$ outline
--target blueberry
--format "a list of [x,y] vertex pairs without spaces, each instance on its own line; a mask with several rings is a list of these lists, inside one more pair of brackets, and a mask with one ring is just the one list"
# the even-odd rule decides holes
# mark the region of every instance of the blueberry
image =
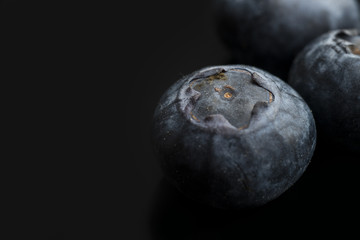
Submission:
[[319,134],[330,143],[334,143],[349,150],[360,151],[360,36],[358,30],[335,30],[323,35],[315,40],[310,44],[298,55],[293,64],[289,78],[289,84],[295,88],[302,96],[306,101],[312,110],[319,129]]
[[162,167],[165,178],[186,196],[197,201],[217,208],[234,209],[262,205],[278,197],[296,182],[308,166],[316,144],[316,129],[312,114],[304,100],[287,84],[278,78],[257,68],[243,65],[229,65],[204,68],[184,77],[175,83],[164,93],[154,113],[153,126],[153,142],[155,151]]
[[217,27],[220,36],[232,53],[235,63],[246,64],[262,68],[278,76],[283,79],[287,79],[291,64],[297,53],[301,51],[303,47],[318,36],[331,30],[346,28],[356,28],[360,26],[360,18],[356,0],[248,0],[214,0],[214,10]]

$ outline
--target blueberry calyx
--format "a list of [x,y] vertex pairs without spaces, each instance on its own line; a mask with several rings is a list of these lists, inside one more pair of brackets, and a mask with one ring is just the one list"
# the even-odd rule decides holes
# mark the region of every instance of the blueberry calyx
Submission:
[[341,46],[341,43],[344,47],[346,52],[349,53],[360,56],[360,33],[356,30],[344,30],[335,35],[336,40]]
[[219,128],[220,125],[226,128],[241,130],[248,128],[252,118],[256,112],[263,113],[256,108],[265,109],[274,102],[275,96],[272,90],[266,85],[260,75],[245,69],[237,68],[226,69],[221,68],[217,68],[200,72],[190,78],[184,93],[186,97],[181,99],[185,100],[181,105],[186,117],[196,124],[212,128]]

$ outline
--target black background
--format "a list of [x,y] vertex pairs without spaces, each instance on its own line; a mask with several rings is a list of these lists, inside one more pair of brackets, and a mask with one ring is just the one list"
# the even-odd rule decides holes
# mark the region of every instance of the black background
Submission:
[[121,3],[64,1],[9,1],[3,1],[1,11],[2,37],[4,41],[2,45],[2,81],[10,86],[5,88],[9,94],[5,107],[9,107],[9,127],[12,132],[8,142],[16,145],[9,162],[14,164],[14,175],[9,179],[11,212],[8,223],[15,223],[14,238],[19,234],[40,239],[85,239],[91,237],[98,239],[235,239],[255,237],[261,235],[276,237],[321,234],[351,234],[357,231],[359,209],[358,184],[359,156],[339,150],[322,143],[320,138],[310,166],[301,179],[282,196],[263,207],[250,210],[224,212],[199,205],[184,198],[162,180],[161,172],[152,151],[150,138],[152,115],[161,94],[172,84],[181,77],[203,67],[230,63],[230,54],[217,36],[210,1],[141,1]]

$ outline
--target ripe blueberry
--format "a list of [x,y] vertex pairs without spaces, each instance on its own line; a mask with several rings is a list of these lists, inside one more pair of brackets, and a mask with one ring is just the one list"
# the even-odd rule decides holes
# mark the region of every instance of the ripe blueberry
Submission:
[[297,181],[309,164],[316,144],[316,130],[314,120],[310,110],[302,98],[287,84],[278,78],[257,68],[243,65],[229,65],[208,67],[195,72],[181,79],[171,86],[163,95],[154,113],[153,130],[153,138],[154,148],[161,164],[165,177],[185,195],[195,200],[215,207],[232,209],[262,205],[278,197]]
[[291,64],[297,53],[301,51],[305,45],[320,35],[331,30],[346,28],[356,28],[360,26],[360,18],[357,0],[248,0],[214,0],[214,10],[219,33],[223,41],[231,51],[236,63],[252,65],[268,71],[278,76],[283,79],[287,79],[288,74]]
[[291,69],[289,80],[289,84],[295,88],[302,96],[306,101],[312,110],[320,133],[324,135],[324,139],[331,140],[330,142],[356,151],[360,151],[360,34],[358,30],[335,30],[321,36],[306,47],[297,57]]

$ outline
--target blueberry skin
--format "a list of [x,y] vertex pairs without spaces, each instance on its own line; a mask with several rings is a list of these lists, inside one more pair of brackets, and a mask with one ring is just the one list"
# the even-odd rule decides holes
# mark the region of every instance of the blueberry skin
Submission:
[[335,30],[323,35],[315,40],[304,49],[297,57],[293,64],[288,81],[290,85],[298,91],[306,101],[312,110],[321,136],[330,143],[335,143],[345,149],[351,150],[355,152],[360,152],[360,36],[358,30]]
[[[312,113],[302,98],[287,84],[278,78],[257,68],[243,65],[209,66],[180,79],[167,90],[161,98],[154,114],[153,123],[152,140],[156,154],[161,164],[165,178],[186,196],[194,200],[217,208],[232,209],[260,206],[278,197],[296,182],[305,171],[311,159],[316,143],[316,128]],[[207,115],[208,107],[215,111]],[[241,123],[237,124],[237,117]],[[232,90],[232,95],[227,91]],[[216,85],[222,84],[222,88]]]
[[215,19],[220,37],[231,52],[234,59],[233,63],[252,65],[268,71],[283,79],[287,79],[289,70],[292,62],[295,57],[309,42],[322,34],[331,30],[347,28],[360,28],[360,19],[358,7],[356,0],[247,0],[213,0]]

